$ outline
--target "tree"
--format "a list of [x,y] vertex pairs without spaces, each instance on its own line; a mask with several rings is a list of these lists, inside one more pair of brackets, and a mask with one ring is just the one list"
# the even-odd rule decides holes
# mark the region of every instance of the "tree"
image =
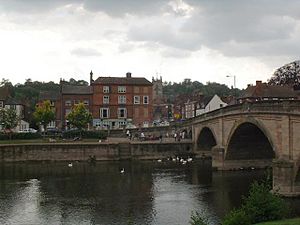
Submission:
[[271,85],[285,85],[293,87],[294,86],[299,86],[300,84],[300,61],[294,61],[279,68],[275,71],[268,83]]
[[41,105],[36,106],[36,109],[33,115],[34,115],[35,120],[39,123],[43,125],[44,131],[45,132],[48,124],[55,119],[55,114],[51,107],[50,101],[46,100],[48,101],[44,101]]
[[92,115],[88,111],[82,102],[78,104],[73,106],[72,110],[71,111],[67,116],[67,119],[71,125],[79,129],[80,133],[80,138],[81,136],[81,132],[83,128],[87,127],[88,123],[90,123],[92,119]]
[[1,109],[0,110],[0,123],[2,127],[4,130],[9,132],[9,136],[11,140],[11,137],[12,129],[16,127],[17,126],[20,119],[17,114],[15,110],[10,108],[8,109],[3,108]]

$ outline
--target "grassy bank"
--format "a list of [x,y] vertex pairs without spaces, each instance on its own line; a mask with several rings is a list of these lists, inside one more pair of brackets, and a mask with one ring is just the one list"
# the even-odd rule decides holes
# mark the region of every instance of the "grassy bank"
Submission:
[[267,222],[256,224],[257,225],[299,225],[300,223],[300,218],[295,218],[293,219],[281,220],[277,221]]

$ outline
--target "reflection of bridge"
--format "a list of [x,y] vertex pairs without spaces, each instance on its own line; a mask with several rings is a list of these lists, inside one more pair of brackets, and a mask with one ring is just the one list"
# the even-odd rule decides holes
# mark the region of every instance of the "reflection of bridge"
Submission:
[[223,108],[200,116],[187,121],[183,126],[192,128],[193,134],[194,151],[199,153],[203,152],[212,154],[213,167],[221,170],[225,170],[239,168],[252,168],[265,167],[269,165],[273,165],[273,189],[279,189],[280,194],[287,195],[293,195],[300,194],[300,177],[299,173],[300,157],[300,101],[263,101],[261,102],[247,103],[234,105]]

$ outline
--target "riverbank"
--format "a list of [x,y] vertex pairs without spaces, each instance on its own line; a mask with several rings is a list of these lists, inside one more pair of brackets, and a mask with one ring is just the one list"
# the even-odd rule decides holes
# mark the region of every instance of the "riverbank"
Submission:
[[110,139],[100,142],[97,140],[92,140],[91,142],[79,141],[66,141],[62,142],[54,141],[50,143],[48,142],[20,143],[0,144],[0,162],[11,162],[34,161],[101,161],[122,160],[126,159],[141,160],[164,159],[170,157],[179,156],[181,155],[190,156],[194,155],[193,150],[193,143],[190,141],[185,141],[179,142],[169,141],[130,141],[127,139]]
[[257,224],[255,225],[299,225],[300,223],[300,218],[295,218],[293,219],[289,219],[277,221],[266,222]]

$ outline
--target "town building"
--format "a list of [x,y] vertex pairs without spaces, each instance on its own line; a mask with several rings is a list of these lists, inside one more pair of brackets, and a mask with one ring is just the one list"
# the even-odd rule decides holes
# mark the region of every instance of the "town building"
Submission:
[[[19,120],[17,126],[12,130],[15,132],[19,132],[30,129],[29,128],[29,124],[28,122],[24,120],[25,111],[25,107],[22,103],[18,102],[11,98],[8,98],[6,99],[2,97],[0,100],[0,108],[9,109],[14,109]],[[0,130],[2,130],[1,123],[0,125]]]
[[288,86],[273,85],[269,85],[266,83],[261,82],[263,81],[256,81],[256,85],[248,85],[244,93],[241,97],[237,99],[238,103],[249,102],[257,101],[276,100],[293,100],[298,99],[297,93],[293,88]]
[[202,101],[196,103],[195,116],[196,116],[212,111],[222,108],[228,105],[228,104],[217,95],[215,94],[212,98],[211,96],[207,97],[204,97],[202,100]]
[[47,100],[50,101],[50,105],[52,109],[55,113],[55,121],[50,122],[50,123],[48,126],[48,128],[53,128],[62,127],[61,112],[61,103],[60,92],[48,91],[44,91],[46,92],[41,92],[39,96],[39,104]]
[[[60,100],[57,102],[61,104],[61,105],[57,107],[56,108],[56,113],[58,113],[62,116],[57,117],[62,120],[61,127],[64,129],[69,129],[70,125],[67,119],[67,116],[71,111],[74,106],[80,103],[83,103],[88,111],[92,113],[93,113],[93,87],[91,86],[65,85],[64,82],[61,82],[60,96]],[[61,110],[61,112],[58,111]]]
[[125,127],[129,125],[133,125],[139,127],[145,127],[149,126],[153,119],[153,94],[152,83],[143,77],[132,77],[131,73],[127,72],[125,77],[99,77],[94,82],[91,76],[91,85],[93,88],[93,126],[97,128],[110,128],[112,129]]
[[102,129],[115,129],[134,126],[139,127],[147,127],[152,123],[153,117],[153,94],[152,83],[145,78],[141,77],[132,77],[131,73],[127,73],[125,77],[98,77],[95,81],[93,78],[93,74],[91,70],[90,77],[90,85],[70,85],[62,80],[60,82],[60,89],[59,93],[51,92],[40,93],[40,102],[47,100],[49,100],[56,116],[56,120],[50,123],[47,127],[63,129],[69,129],[70,127],[66,118],[74,105],[81,103],[85,105],[88,111],[92,114],[93,120],[89,127],[89,128]]

